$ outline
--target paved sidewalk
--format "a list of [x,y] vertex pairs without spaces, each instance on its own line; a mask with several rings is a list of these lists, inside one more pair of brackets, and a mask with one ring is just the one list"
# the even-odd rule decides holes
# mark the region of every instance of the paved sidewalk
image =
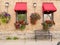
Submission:
[[0,40],[0,45],[57,45],[57,44],[60,40],[52,40],[54,41],[46,40],[37,40],[39,41],[31,40]]

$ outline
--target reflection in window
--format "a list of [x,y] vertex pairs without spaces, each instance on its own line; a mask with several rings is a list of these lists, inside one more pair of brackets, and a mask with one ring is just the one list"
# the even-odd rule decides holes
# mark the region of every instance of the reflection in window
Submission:
[[44,14],[44,21],[49,20],[53,19],[52,18],[52,14]]
[[26,23],[27,19],[27,16],[26,11],[18,11],[16,16],[16,20],[19,21],[25,21]]

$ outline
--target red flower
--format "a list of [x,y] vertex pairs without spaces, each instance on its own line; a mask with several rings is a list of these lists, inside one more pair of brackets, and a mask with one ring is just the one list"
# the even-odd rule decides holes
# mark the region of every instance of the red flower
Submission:
[[24,21],[25,20],[20,20],[19,22],[21,25]]
[[48,24],[50,24],[52,22],[49,20],[44,21]]
[[55,22],[50,20],[48,20],[44,21],[48,24],[54,24],[55,26]]

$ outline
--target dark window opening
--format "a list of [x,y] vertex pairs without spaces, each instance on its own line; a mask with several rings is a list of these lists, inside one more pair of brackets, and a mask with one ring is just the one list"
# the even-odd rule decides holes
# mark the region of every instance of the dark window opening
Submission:
[[45,14],[49,14],[54,12],[51,11],[47,12],[47,11],[42,12]]
[[26,14],[28,12],[24,11],[17,11],[17,14]]

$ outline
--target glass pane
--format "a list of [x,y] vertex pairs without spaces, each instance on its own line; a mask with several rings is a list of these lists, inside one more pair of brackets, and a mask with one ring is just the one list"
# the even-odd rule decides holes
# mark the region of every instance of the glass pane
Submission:
[[52,14],[44,14],[44,21],[49,20],[51,20],[52,16]]
[[18,14],[17,17],[18,22],[19,21],[24,20],[25,22],[26,18],[26,14]]

